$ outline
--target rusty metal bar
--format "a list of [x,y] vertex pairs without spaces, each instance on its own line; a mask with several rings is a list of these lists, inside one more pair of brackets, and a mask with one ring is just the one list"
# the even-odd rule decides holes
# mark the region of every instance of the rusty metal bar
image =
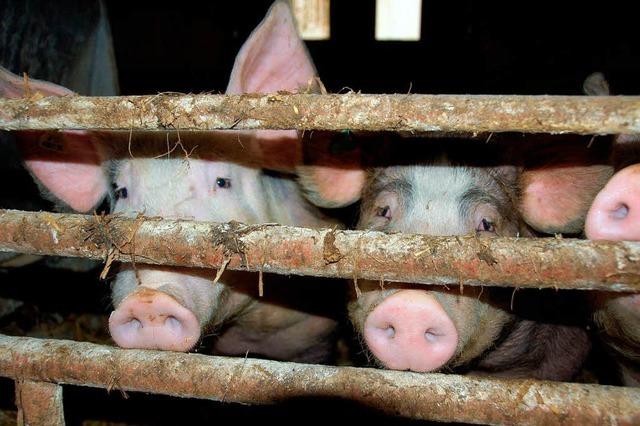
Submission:
[[128,218],[121,216],[93,216],[0,210],[0,251],[18,251],[32,254],[69,256],[118,261],[212,268],[217,268],[228,260],[228,269],[279,273],[447,285],[487,285],[513,287],[592,289],[615,291],[640,291],[640,242],[597,242],[573,239],[539,238],[478,238],[474,236],[432,237],[421,235],[305,228],[265,224],[245,225],[235,222],[223,224],[146,217]]
[[127,350],[81,342],[0,336],[0,376],[130,391],[150,392],[176,396],[257,404],[268,404],[282,402],[290,398],[318,397],[327,398],[344,398],[391,414],[429,420],[500,424],[567,424],[638,424],[640,420],[640,389],[593,385],[545,382],[529,380],[503,380],[439,374],[427,374],[346,367],[311,365],[253,359],[233,358],[155,351]]
[[62,386],[56,383],[29,380],[31,379],[20,377],[16,377],[16,404],[18,409],[17,422],[19,426],[27,425],[32,426],[61,426],[65,424],[62,394]]
[[237,129],[366,130],[373,131],[385,130],[427,132],[530,132],[594,134],[640,133],[640,96],[599,97],[595,96],[419,95],[400,94],[390,95],[340,94],[322,95],[277,93],[268,95],[182,95],[161,94],[149,96],[105,97],[83,97],[77,96],[19,99],[0,99],[0,130],[48,129],[163,130],[169,129],[192,130]]

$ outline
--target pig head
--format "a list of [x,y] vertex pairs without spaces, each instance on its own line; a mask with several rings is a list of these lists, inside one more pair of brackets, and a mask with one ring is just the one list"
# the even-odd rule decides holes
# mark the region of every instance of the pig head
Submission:
[[[356,161],[332,168],[329,154],[304,157],[308,163],[299,168],[300,182],[305,186],[307,197],[317,204],[334,207],[361,200],[358,229],[426,234],[435,236],[476,234],[478,238],[532,236],[539,232],[581,232],[584,220],[584,211],[610,174],[610,166],[601,163],[599,144],[587,149],[589,139],[579,138],[559,143],[538,138],[530,143],[526,137],[514,135],[494,136],[489,144],[482,140],[416,140],[393,138],[381,144],[382,148],[371,148],[375,142],[365,142],[350,155]],[[543,323],[518,317],[510,308],[511,292],[492,288],[473,288],[413,287],[408,283],[386,283],[382,289],[379,282],[357,282],[361,295],[352,298],[349,308],[351,319],[377,363],[387,368],[423,372],[463,367],[511,375],[551,379],[568,379],[575,373],[586,356],[589,346],[587,335],[580,327]]]
[[[113,213],[130,216],[144,215],[221,222],[233,220],[248,223],[277,223],[313,227],[335,225],[302,197],[292,174],[302,155],[296,131],[137,133],[105,133],[64,131],[55,133],[25,132],[20,135],[26,165],[50,197],[79,212],[89,212],[105,198],[111,202]],[[205,330],[218,335],[213,351],[226,354],[258,353],[271,358],[298,360],[321,360],[330,352],[329,343],[335,320],[318,307],[307,308],[309,301],[290,301],[285,291],[268,291],[262,300],[257,295],[258,275],[240,272],[225,272],[215,284],[216,271],[197,269],[128,264],[121,267],[113,284],[113,302],[116,308],[109,321],[112,337],[118,345],[128,348],[146,348],[185,351],[195,347]],[[287,2],[276,2],[243,46],[236,59],[227,90],[229,94],[308,90],[316,79],[315,68],[296,30]],[[45,82],[30,80],[28,90],[20,79],[2,70],[2,94],[11,97],[35,95],[73,96],[67,89]]]

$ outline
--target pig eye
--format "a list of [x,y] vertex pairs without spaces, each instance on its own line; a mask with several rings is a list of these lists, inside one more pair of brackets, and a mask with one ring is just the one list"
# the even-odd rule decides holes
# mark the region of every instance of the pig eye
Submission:
[[127,188],[125,187],[120,187],[114,186],[114,195],[116,200],[122,199],[126,199],[128,195]]
[[494,233],[496,232],[495,225],[494,223],[484,218],[483,218],[477,229],[477,231],[484,232],[489,232]]
[[231,186],[231,179],[228,178],[218,177],[216,179],[216,186],[220,188],[230,188]]
[[388,206],[376,207],[375,212],[376,216],[381,217],[383,217],[390,220],[391,218],[391,211],[390,206],[386,205]]

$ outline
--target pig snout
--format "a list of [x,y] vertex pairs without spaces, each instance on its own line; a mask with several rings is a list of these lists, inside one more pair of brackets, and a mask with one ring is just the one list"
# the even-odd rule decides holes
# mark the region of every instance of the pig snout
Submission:
[[170,296],[162,292],[149,289],[145,289],[127,296],[110,316],[109,325],[111,335],[118,346],[125,348],[172,350],[185,352],[194,347],[200,337],[200,327],[196,316]]
[[635,164],[621,170],[614,175],[596,197],[587,215],[585,231],[588,238],[598,240],[640,240],[640,164]]
[[437,300],[427,292],[420,290],[402,290],[387,298],[370,313],[365,321],[364,330],[364,338],[371,352],[388,368],[396,370],[409,370],[417,372],[427,372],[440,368],[455,354],[458,342],[458,333],[454,324]]

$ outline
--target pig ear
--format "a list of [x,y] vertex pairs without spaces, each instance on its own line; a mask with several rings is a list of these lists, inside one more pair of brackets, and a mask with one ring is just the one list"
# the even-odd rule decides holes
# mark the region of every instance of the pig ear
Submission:
[[72,91],[64,87],[51,83],[34,79],[30,79],[26,75],[22,77],[16,75],[4,68],[0,66],[0,95],[6,98],[18,98],[23,97],[27,98],[51,96],[56,96],[73,95]]
[[[256,93],[269,93],[284,90],[292,92],[302,89],[307,91],[316,88],[317,73],[305,46],[298,34],[293,17],[287,2],[278,1],[269,10],[266,17],[252,33],[241,49],[236,59],[227,89],[227,94]],[[292,172],[302,159],[298,131],[266,130],[255,131],[258,142],[256,145],[260,161],[264,168]]]
[[56,133],[34,132],[23,132],[18,136],[19,146],[25,160],[25,165],[31,173],[39,182],[55,199],[63,202],[74,210],[80,212],[89,212],[100,203],[109,190],[108,181],[104,172],[103,165],[106,156],[92,134],[82,131],[65,131]]
[[[16,137],[27,168],[56,200],[60,200],[76,211],[87,212],[97,205],[108,192],[108,183],[102,166],[105,156],[93,135],[84,131],[45,132],[40,131],[18,131]],[[16,76],[5,69],[0,68],[0,95],[12,98],[22,97],[70,95],[74,93],[65,88],[51,83],[35,80],[27,80]]]
[[326,166],[300,166],[297,171],[299,178],[300,185],[302,186],[305,196],[308,200],[319,207],[332,208],[337,208],[347,206],[359,200],[364,186],[366,175],[363,169],[343,169]]
[[525,221],[536,230],[547,233],[579,233],[583,231],[585,217],[594,198],[610,177],[613,169],[606,163],[607,155],[600,150],[587,148],[586,144],[560,147],[561,142],[556,142],[556,146],[540,151],[540,157],[545,159],[544,163],[533,164],[525,167],[520,176],[519,186],[521,191],[520,204],[521,213]]
[[[525,221],[536,230],[547,233],[579,233],[583,231],[586,215],[596,195],[604,186],[612,173],[612,169],[608,162],[608,153],[603,149],[607,144],[595,144],[590,149],[586,143],[561,141],[536,148],[531,156],[543,160],[525,167],[520,179],[521,196],[520,201],[520,209]],[[588,75],[583,84],[583,90],[586,95],[605,96],[610,95],[610,88],[603,74],[598,72]]]
[[366,180],[366,175],[361,159],[362,154],[359,147],[344,139],[344,135],[335,135],[331,137],[328,133],[318,132],[314,137],[304,141],[304,164],[299,166],[296,171],[298,175],[300,184],[307,199],[319,207],[336,208],[349,205],[359,200]]
[[298,34],[290,8],[286,2],[278,1],[269,10],[266,17],[252,33],[237,55],[226,92],[230,94],[253,93],[269,93],[284,90],[293,92],[305,88],[311,84],[317,75],[315,68],[304,44]]

